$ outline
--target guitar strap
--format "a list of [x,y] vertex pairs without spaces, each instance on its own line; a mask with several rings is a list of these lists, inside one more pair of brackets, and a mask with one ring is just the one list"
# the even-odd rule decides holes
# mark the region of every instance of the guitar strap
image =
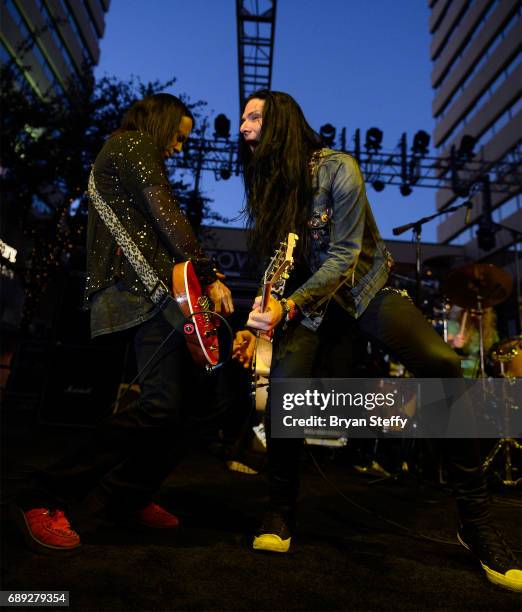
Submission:
[[169,323],[177,330],[183,333],[183,329],[186,319],[182,313],[176,301],[172,296],[169,290],[150,265],[116,215],[97,190],[94,179],[93,171],[91,171],[88,184],[88,193],[92,203],[102,220],[125,255],[143,284],[151,301],[162,309],[163,314]]

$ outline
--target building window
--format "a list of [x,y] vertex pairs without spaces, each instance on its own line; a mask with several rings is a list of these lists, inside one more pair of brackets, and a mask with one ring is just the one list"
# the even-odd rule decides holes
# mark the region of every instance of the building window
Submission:
[[[518,54],[506,69],[502,70],[494,81],[476,102],[473,106],[471,111],[460,120],[450,131],[436,148],[438,154],[442,153],[454,136],[458,134],[472,119],[490,100],[493,94],[507,77],[506,74],[511,74],[516,67],[522,62],[522,54]],[[481,138],[481,142],[487,142],[482,135],[491,130],[493,134],[511,118],[515,116],[518,111],[519,98],[518,100],[509,107],[496,119],[494,123],[481,134],[477,135]]]
[[80,73],[75,64],[69,50],[66,46],[56,22],[49,10],[45,0],[39,0],[39,6],[41,13],[45,20],[54,42],[60,51],[71,75],[81,76]]
[[83,0],[83,4],[85,9],[85,11],[88,17],[88,24],[90,28],[95,39],[102,38],[103,32],[98,29],[97,23],[92,13],[90,5],[88,0]]
[[[455,69],[465,53],[475,39],[482,30],[490,16],[500,3],[500,0],[495,0],[486,10],[486,11],[470,35],[470,36],[458,54],[456,54],[449,64],[441,79],[435,88],[437,94],[447,80],[452,71]],[[495,42],[498,38],[500,40],[504,38],[513,26],[519,16],[520,11],[517,11],[507,23],[499,34],[490,44],[499,44]],[[488,50],[488,47],[484,52],[485,54]]]
[[82,33],[76,18],[69,5],[65,0],[58,0],[59,3],[63,11],[67,17],[67,21],[76,36],[81,48],[82,48],[82,52],[86,60],[91,63],[95,61],[95,59],[91,52],[86,40]]
[[[36,36],[29,26],[19,9],[12,0],[5,0],[4,4],[10,15],[17,26],[27,46],[27,50],[32,51],[39,63],[52,88],[59,93],[63,93],[64,89],[57,73],[53,66],[44,53],[42,48]],[[23,72],[25,77],[33,89],[36,89],[37,93],[42,97],[42,93],[35,83],[34,79],[29,75],[30,71],[24,69]]]
[[[456,97],[463,92],[466,86],[481,69],[485,64],[496,48],[501,38],[505,38],[508,32],[512,29],[519,18],[521,12],[517,12],[509,21],[505,26],[501,33],[495,38],[485,50],[478,61],[449,98],[439,113],[445,115]],[[439,91],[443,84],[441,81],[441,84],[434,89],[436,93]],[[439,114],[435,119],[438,121]]]

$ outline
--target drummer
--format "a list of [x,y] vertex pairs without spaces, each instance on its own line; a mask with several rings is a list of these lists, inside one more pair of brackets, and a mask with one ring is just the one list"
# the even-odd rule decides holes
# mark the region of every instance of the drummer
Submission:
[[[480,366],[480,344],[479,321],[475,311],[461,308],[455,304],[450,310],[448,324],[448,334],[447,341],[461,357],[461,365],[465,378],[477,378]],[[493,307],[484,308],[482,323],[485,355],[499,339],[497,328],[497,316]]]

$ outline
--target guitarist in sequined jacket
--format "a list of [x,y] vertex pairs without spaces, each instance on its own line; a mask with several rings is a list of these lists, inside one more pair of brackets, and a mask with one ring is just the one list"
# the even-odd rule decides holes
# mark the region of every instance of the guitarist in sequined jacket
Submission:
[[[164,315],[161,305],[155,305],[109,230],[91,204],[88,225],[86,302],[91,311],[91,333],[93,337],[126,332],[135,354],[141,392],[137,399],[99,424],[88,445],[41,472],[20,492],[14,516],[30,547],[40,552],[67,553],[81,545],[78,530],[114,523],[138,522],[148,527],[170,529],[179,526],[177,517],[157,503],[156,495],[162,482],[172,471],[186,444],[188,419],[192,406],[189,385],[192,363],[183,334],[172,326]],[[181,151],[193,127],[193,118],[185,104],[173,95],[162,93],[135,102],[126,112],[120,128],[107,141],[94,162],[93,174],[96,190],[114,213],[160,279],[169,287],[173,264],[190,259],[216,311],[227,314],[233,311],[230,291],[219,279],[172,194],[163,159]],[[64,502],[77,501],[73,514],[66,513]]]

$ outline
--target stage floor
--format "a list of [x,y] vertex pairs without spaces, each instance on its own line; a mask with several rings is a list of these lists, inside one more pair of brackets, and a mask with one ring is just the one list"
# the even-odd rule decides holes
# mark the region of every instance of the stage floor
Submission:
[[[161,503],[181,517],[184,525],[178,532],[156,532],[118,527],[101,531],[85,539],[80,552],[71,558],[42,557],[28,551],[11,523],[5,505],[25,468],[50,461],[57,454],[81,441],[87,431],[52,428],[30,429],[19,422],[15,427],[4,426],[4,500],[2,516],[2,589],[70,591],[70,610],[519,610],[521,597],[489,584],[467,552],[455,542],[455,506],[444,488],[412,478],[370,484],[371,478],[360,474],[323,450],[313,450],[320,464],[339,491],[324,480],[306,454],[303,461],[303,483],[298,528],[290,554],[280,556],[255,553],[250,549],[251,534],[267,500],[264,475],[252,476],[226,471],[223,461],[199,444],[166,482]],[[519,494],[512,491],[497,491],[493,503],[495,518],[514,548],[522,550],[522,508]],[[413,532],[445,542],[417,539]],[[412,533],[384,521],[394,521]]]

